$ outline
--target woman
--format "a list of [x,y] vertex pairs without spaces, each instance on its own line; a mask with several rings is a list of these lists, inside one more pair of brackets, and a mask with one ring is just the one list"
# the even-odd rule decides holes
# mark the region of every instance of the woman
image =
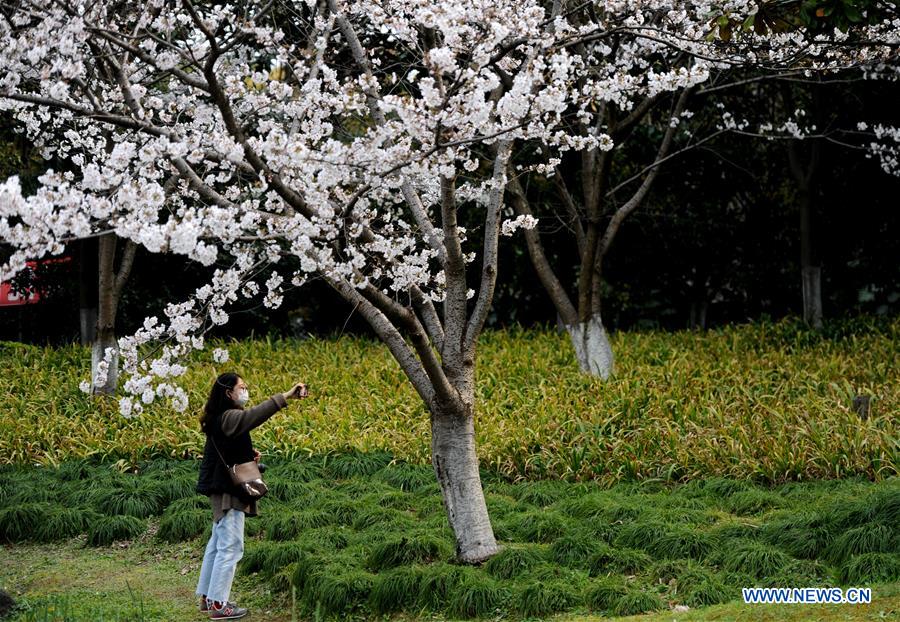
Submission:
[[213,513],[213,529],[205,551],[196,592],[201,599],[200,610],[209,613],[212,620],[236,619],[246,616],[249,611],[228,601],[236,566],[243,553],[244,517],[258,515],[256,501],[242,496],[239,489],[231,483],[225,463],[229,465],[259,460],[260,453],[253,449],[250,431],[263,423],[287,404],[288,400],[308,397],[306,384],[298,383],[289,391],[276,394],[252,408],[244,408],[249,398],[248,386],[239,375],[229,372],[218,376],[213,385],[200,420],[201,429],[206,433],[206,443],[196,492],[209,496]]

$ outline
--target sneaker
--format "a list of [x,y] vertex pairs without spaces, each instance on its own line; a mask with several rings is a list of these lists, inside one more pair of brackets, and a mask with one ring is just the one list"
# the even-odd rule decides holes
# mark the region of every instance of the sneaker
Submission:
[[200,599],[199,611],[204,613],[209,611],[209,603],[206,597],[207,596],[201,596]]
[[209,610],[211,620],[225,620],[242,618],[248,614],[248,609],[238,607],[233,603],[227,602],[218,607],[217,608],[216,603],[211,603]]

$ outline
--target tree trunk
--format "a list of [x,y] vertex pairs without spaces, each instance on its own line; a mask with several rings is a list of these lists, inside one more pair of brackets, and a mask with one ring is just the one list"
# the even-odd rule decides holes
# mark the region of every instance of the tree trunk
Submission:
[[690,309],[689,328],[693,330],[697,329],[702,330],[706,330],[706,321],[708,306],[708,300],[704,299],[692,301]]
[[805,322],[810,326],[817,330],[821,329],[823,316],[821,290],[821,268],[815,260],[816,256],[813,241],[813,232],[811,194],[809,187],[801,187],[800,210],[801,272],[803,315]]
[[[115,234],[107,234],[99,237],[99,296],[96,329],[96,336],[92,349],[92,363],[91,367],[92,393],[115,394],[117,389],[118,365],[119,352],[115,329],[117,308],[125,282],[130,274],[136,252],[137,246],[133,241],[128,241],[123,252],[118,272],[114,271],[117,241]],[[101,362],[105,360],[107,348],[111,350],[105,379],[101,377],[99,383],[97,377]]]
[[432,463],[441,488],[444,506],[456,539],[456,555],[458,560],[467,563],[480,563],[500,551],[490,521],[480,478],[478,459],[476,452],[474,426],[474,415],[472,407],[466,406],[463,413],[434,408],[431,415],[432,443]]
[[614,372],[614,358],[611,345],[599,314],[594,313],[588,321],[566,326],[573,344],[578,362],[582,371],[606,379]]
[[821,329],[823,325],[823,316],[821,290],[821,268],[818,266],[804,266],[801,270],[804,319],[808,325],[817,330]]
[[79,305],[80,339],[81,345],[89,345],[95,340],[97,317],[98,278],[97,251],[94,239],[84,239],[79,242]]
[[[94,394],[100,393],[110,395],[115,395],[117,387],[119,350],[114,328],[102,326],[98,328],[96,337],[92,345],[91,367],[92,389]],[[105,353],[107,348],[112,348],[112,356],[108,363],[106,378],[104,382],[98,384],[96,380],[100,362],[104,360]]]

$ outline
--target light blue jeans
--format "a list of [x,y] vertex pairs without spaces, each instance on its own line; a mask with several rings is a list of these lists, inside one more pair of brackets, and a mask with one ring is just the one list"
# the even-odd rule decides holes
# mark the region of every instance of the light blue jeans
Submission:
[[219,521],[213,524],[212,532],[205,551],[196,592],[198,596],[206,595],[208,599],[224,603],[228,601],[237,563],[242,557],[244,549],[243,541],[245,516],[244,512],[230,508]]

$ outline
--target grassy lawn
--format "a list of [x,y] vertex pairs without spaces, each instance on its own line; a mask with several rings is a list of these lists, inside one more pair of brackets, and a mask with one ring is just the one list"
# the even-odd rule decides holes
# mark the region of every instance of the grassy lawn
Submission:
[[[453,564],[453,539],[431,471],[427,467],[392,461],[388,454],[351,452],[291,461],[273,460],[266,475],[272,490],[261,506],[261,516],[247,520],[245,553],[238,570],[233,597],[268,620],[289,620],[293,609],[302,617],[378,619],[400,613],[415,620],[472,618],[545,619],[556,614],[617,616],[664,611],[678,605],[690,607],[687,619],[733,619],[742,614],[752,619],[781,609],[801,615],[806,606],[733,605],[743,587],[877,586],[874,605],[820,607],[828,616],[871,615],[896,607],[900,565],[900,479],[874,483],[861,478],[764,487],[740,480],[709,478],[674,486],[657,481],[623,482],[614,486],[546,480],[511,482],[497,472],[483,472],[486,499],[502,551],[479,568]],[[170,620],[197,615],[193,590],[211,520],[207,499],[193,495],[197,464],[192,461],[150,461],[133,474],[109,464],[76,461],[54,468],[0,467],[0,541],[6,541],[0,560],[0,585],[32,607],[19,620]]]
[[[195,609],[193,593],[202,553],[202,541],[173,545],[160,545],[148,537],[98,550],[85,548],[79,539],[51,545],[20,544],[0,546],[0,585],[31,609],[12,619],[18,622],[34,620],[60,622],[99,622],[103,620],[162,621],[204,619]],[[828,622],[884,621],[900,617],[900,583],[874,585],[872,605],[747,605],[735,602],[676,613],[671,611],[613,618],[595,615],[567,614],[546,618],[561,622],[598,622],[608,620],[644,622],[768,622],[799,622],[809,620]],[[276,622],[292,621],[290,599],[286,594],[274,593],[256,578],[238,574],[233,591],[242,604],[251,608],[252,619]],[[437,621],[445,619],[437,614],[418,618]],[[396,620],[413,619],[401,614]],[[142,619],[140,602],[144,605]]]

